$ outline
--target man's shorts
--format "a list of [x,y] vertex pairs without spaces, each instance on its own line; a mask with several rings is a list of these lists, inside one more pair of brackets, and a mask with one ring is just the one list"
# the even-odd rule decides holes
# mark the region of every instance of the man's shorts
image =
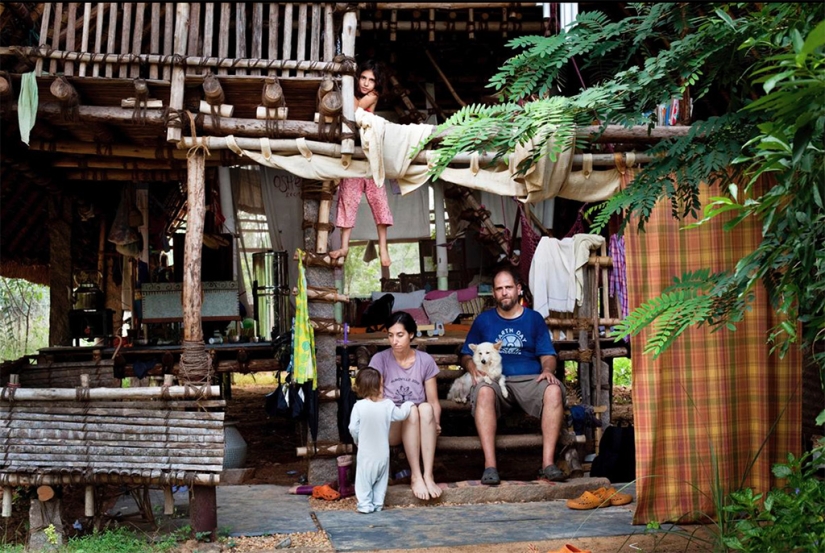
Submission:
[[[499,418],[504,410],[510,410],[517,405],[528,414],[537,418],[541,418],[544,392],[549,384],[546,380],[536,382],[537,375],[521,375],[506,378],[505,383],[508,393],[508,399],[503,397],[497,380],[491,384],[483,380],[479,379],[471,392],[471,409],[474,417],[478,391],[485,386],[489,386],[495,391],[496,399],[496,414]],[[562,405],[566,407],[566,390],[564,385],[560,385],[562,396]]]

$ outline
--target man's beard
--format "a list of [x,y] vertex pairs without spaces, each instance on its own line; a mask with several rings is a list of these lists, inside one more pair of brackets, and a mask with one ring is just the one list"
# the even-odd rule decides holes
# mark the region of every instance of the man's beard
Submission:
[[515,298],[506,298],[499,301],[499,306],[502,310],[506,311],[510,311],[516,306],[517,302]]

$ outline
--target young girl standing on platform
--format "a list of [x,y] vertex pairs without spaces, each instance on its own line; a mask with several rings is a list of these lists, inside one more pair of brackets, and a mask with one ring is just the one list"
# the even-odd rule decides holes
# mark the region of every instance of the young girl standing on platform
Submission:
[[359,371],[356,377],[355,390],[363,399],[356,402],[351,414],[349,429],[355,443],[358,447],[356,468],[355,489],[357,500],[357,510],[362,513],[369,513],[382,510],[389,478],[390,454],[388,439],[391,423],[407,419],[414,404],[408,400],[398,407],[389,399],[383,399],[383,380],[381,374],[375,369],[368,367]]
[[[378,187],[373,178],[343,178],[339,183],[336,225],[341,229],[341,248],[330,252],[330,258],[347,257],[350,238],[356,219],[362,193],[366,194],[376,225],[378,237],[380,258],[382,266],[389,267],[391,263],[387,243],[387,228],[393,225],[393,217],[388,205],[386,186]],[[367,60],[360,65],[355,94],[355,109],[361,108],[369,112],[374,112],[379,98],[379,92],[384,86],[384,75],[378,63],[371,60]]]

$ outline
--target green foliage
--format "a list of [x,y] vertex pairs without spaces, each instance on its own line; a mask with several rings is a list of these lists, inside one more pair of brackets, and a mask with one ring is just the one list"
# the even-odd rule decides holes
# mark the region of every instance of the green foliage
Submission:
[[[707,286],[695,283],[646,302],[619,330],[633,335],[646,325],[657,324],[645,349],[657,356],[691,325],[733,329],[748,309],[756,285],[762,281],[781,322],[766,339],[780,355],[795,343],[807,348],[825,341],[825,183],[825,70],[825,26],[821,5],[814,3],[714,3],[629,3],[634,12],[614,23],[598,12],[580,13],[575,26],[555,36],[518,38],[508,44],[518,51],[489,82],[506,102],[497,106],[467,106],[438,128],[430,142],[439,141],[431,174],[438,176],[455,155],[476,150],[493,151],[499,159],[533,140],[538,155],[554,155],[570,145],[571,126],[589,125],[594,120],[622,125],[654,124],[650,115],[658,104],[687,92],[706,117],[695,119],[687,136],[661,141],[648,152],[654,158],[625,189],[595,209],[595,231],[604,227],[612,216],[619,215],[643,229],[658,201],[668,201],[673,217],[685,221],[685,231],[722,215],[727,230],[752,217],[762,226],[763,241],[728,271],[716,274]],[[612,73],[581,91],[561,97],[564,69],[576,59],[586,66],[613,67]],[[700,206],[699,190],[708,183],[718,183],[727,194]],[[816,356],[825,378],[825,353]],[[754,186],[764,177],[768,186]],[[537,112],[543,117],[524,121]]]
[[613,358],[613,381],[614,385],[628,387],[632,386],[632,366],[630,358]]
[[825,519],[822,514],[825,503],[825,481],[816,476],[816,459],[825,454],[825,447],[821,446],[797,458],[789,453],[787,463],[774,465],[773,474],[778,478],[787,480],[783,487],[774,489],[764,496],[748,488],[730,494],[730,502],[724,509],[736,519],[722,539],[724,544],[732,550],[759,553],[794,551],[822,551],[825,546]]
[[25,355],[36,353],[38,349],[48,346],[49,303],[49,288],[20,279],[9,279],[0,277],[0,359],[17,359]]
[[71,538],[61,550],[71,553],[161,553],[173,550],[177,542],[176,539],[168,537],[156,543],[152,543],[150,536],[140,534],[124,528],[118,528],[102,532],[98,532],[75,538]]

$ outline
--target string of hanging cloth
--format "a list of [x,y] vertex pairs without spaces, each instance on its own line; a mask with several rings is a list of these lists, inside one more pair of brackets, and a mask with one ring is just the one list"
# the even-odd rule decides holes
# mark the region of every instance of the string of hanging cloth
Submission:
[[[427,164],[413,163],[409,155],[421,141],[429,137],[435,129],[434,125],[418,124],[401,125],[389,122],[377,115],[360,109],[356,110],[356,120],[366,160],[352,160],[346,167],[340,158],[313,153],[304,138],[295,139],[298,154],[284,154],[272,152],[269,139],[263,137],[259,142],[259,149],[243,148],[233,136],[225,136],[226,146],[241,157],[246,156],[260,165],[281,169],[299,177],[314,180],[337,180],[343,178],[373,178],[379,187],[388,179],[396,179],[403,196],[412,192],[429,181],[430,156],[427,150]],[[593,170],[592,156],[585,155],[581,171],[571,171],[574,148],[568,147],[552,161],[550,155],[543,155],[525,174],[519,174],[518,167],[523,160],[532,156],[537,146],[531,141],[515,149],[506,162],[501,162],[492,167],[481,167],[481,157],[477,152],[471,155],[469,167],[447,167],[440,176],[441,180],[469,188],[517,198],[526,203],[534,203],[556,197],[583,202],[596,202],[608,199],[620,189],[624,172],[636,163],[633,153],[616,154],[616,167],[604,170]],[[547,149],[552,148],[552,140],[542,146]],[[203,137],[211,149],[214,145],[208,143],[209,137]]]

